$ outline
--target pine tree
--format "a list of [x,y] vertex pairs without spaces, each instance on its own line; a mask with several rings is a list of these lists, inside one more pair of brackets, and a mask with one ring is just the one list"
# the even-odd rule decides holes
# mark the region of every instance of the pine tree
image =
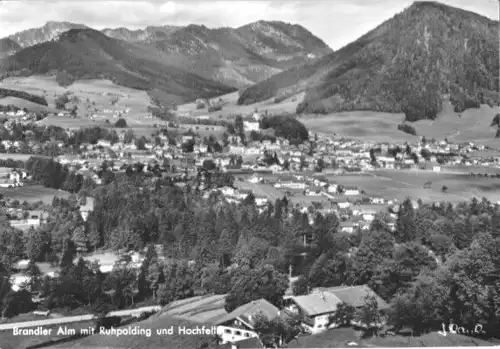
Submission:
[[43,237],[37,229],[30,227],[27,235],[26,250],[27,257],[31,260],[39,260],[42,254],[44,245]]

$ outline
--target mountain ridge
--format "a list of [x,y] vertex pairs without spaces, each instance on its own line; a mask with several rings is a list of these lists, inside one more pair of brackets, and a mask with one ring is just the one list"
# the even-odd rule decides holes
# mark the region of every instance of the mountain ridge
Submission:
[[239,98],[238,104],[250,104],[274,97],[278,101],[305,91],[304,101],[297,108],[298,113],[326,113],[353,110],[369,110],[389,112],[405,112],[409,121],[424,118],[434,118],[440,110],[443,97],[448,94],[457,110],[481,103],[498,104],[498,22],[475,13],[434,2],[419,1],[415,3],[351,43],[313,63],[291,68],[245,90]]
[[148,91],[151,95],[158,98],[167,104],[184,102],[198,98],[212,97],[234,91],[232,87],[204,78],[169,65],[160,52],[144,50],[144,47],[111,38],[98,31],[88,28],[72,29],[59,35],[57,40],[42,43],[24,49],[10,56],[0,60],[0,72],[5,77],[12,76],[46,74],[64,75],[69,82],[79,79],[107,79],[124,86]]
[[[213,80],[238,88],[250,86],[288,68],[312,61],[332,51],[324,42],[302,26],[279,21],[265,21],[261,20],[235,28],[224,27],[218,28],[209,28],[203,25],[193,24],[185,26],[148,26],[143,29],[132,30],[124,27],[116,28],[106,28],[99,31],[109,37],[144,46],[146,50],[160,50],[170,65],[192,72],[207,79]],[[30,29],[9,36],[10,39],[16,41],[22,48],[57,39],[61,33],[70,29],[90,28],[84,25],[65,22],[49,22],[42,27]]]

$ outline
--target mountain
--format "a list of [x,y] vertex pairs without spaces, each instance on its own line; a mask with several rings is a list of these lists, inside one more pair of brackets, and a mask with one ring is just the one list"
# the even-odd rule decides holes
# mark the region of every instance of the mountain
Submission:
[[[332,51],[325,43],[301,26],[275,21],[270,22],[260,21],[237,28],[221,28],[211,29],[202,25],[174,26],[151,26],[138,30],[130,30],[126,28],[104,29],[100,31],[110,38],[123,40],[136,45],[142,45],[146,51],[161,51],[162,55],[169,65],[184,69],[208,79],[218,81],[224,84],[240,88],[250,86],[286,69],[312,61]],[[84,25],[65,22],[48,22],[45,26],[14,34],[8,37],[24,48],[49,41],[56,40],[60,34],[71,29],[85,29]]]
[[13,54],[19,51],[22,48],[16,42],[8,38],[2,38],[4,39],[0,39],[0,59]]
[[109,79],[120,85],[138,89],[148,90],[150,94],[167,103],[177,103],[195,99],[201,97],[211,97],[231,92],[235,89],[168,65],[166,59],[160,52],[120,40],[110,38],[98,31],[91,29],[72,29],[61,34],[58,40],[47,42],[26,48],[13,55],[0,60],[0,75],[7,76],[17,75],[50,74],[57,72],[59,81],[63,79],[70,83],[76,79],[89,79],[96,78]]
[[15,42],[22,48],[24,48],[38,44],[57,39],[60,34],[67,31],[71,29],[81,29],[88,28],[84,25],[80,24],[76,24],[68,22],[61,22],[49,21],[42,27],[29,29],[24,31],[19,32],[9,36],[8,38]]
[[143,44],[163,52],[171,64],[190,71],[202,76],[234,86],[240,87],[252,85],[286,69],[309,62],[332,51],[325,43],[301,26],[275,21],[270,22],[260,21],[234,29],[230,28],[221,28],[211,29],[201,25],[191,25],[184,27],[165,26],[161,27],[148,27],[143,30],[131,31],[123,28],[102,30],[106,35],[131,42]]
[[108,28],[101,30],[106,36],[113,38],[127,41],[131,42],[142,43],[149,43],[166,38],[174,32],[180,29],[182,27],[174,26],[170,26],[149,26],[142,30],[131,30],[122,27],[113,29]]
[[449,98],[458,112],[481,103],[499,104],[499,51],[498,22],[471,12],[433,2],[416,2],[411,6],[352,43],[312,63],[289,69],[245,90],[238,100],[238,104],[250,104],[273,97],[278,101],[305,92],[303,102],[298,105],[297,112],[312,113],[325,113],[350,110],[366,110],[392,112],[404,112],[408,121],[426,118],[434,118],[441,109],[443,99]]

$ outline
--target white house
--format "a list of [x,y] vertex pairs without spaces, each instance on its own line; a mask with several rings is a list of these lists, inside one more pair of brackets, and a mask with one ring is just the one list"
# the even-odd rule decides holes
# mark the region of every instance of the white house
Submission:
[[359,195],[360,193],[360,192],[357,188],[351,187],[345,187],[344,190],[344,195],[349,196]]
[[352,222],[346,221],[348,222],[341,222],[340,224],[341,228],[341,232],[349,233],[353,233],[354,231],[354,224]]
[[291,312],[300,316],[302,320],[303,325],[310,333],[315,334],[336,326],[335,324],[330,324],[330,316],[334,314],[341,301],[338,297],[331,293],[323,292],[320,292],[307,295],[298,296],[290,298],[290,304],[286,308]]
[[90,212],[92,212],[94,209],[94,202],[93,198],[89,197],[86,197],[85,200],[85,204],[81,205],[79,210],[83,220],[86,221]]
[[251,183],[258,183],[262,182],[263,178],[255,174],[253,175],[247,180]]
[[388,304],[376,294],[365,284],[360,286],[344,286],[314,289],[311,294],[289,298],[287,309],[292,312],[300,316],[304,327],[312,333],[315,334],[338,325],[334,323],[330,323],[330,318],[335,312],[341,303],[345,303],[357,309],[364,307],[366,295],[370,295],[375,297],[379,310],[384,311],[389,308]]
[[255,202],[257,206],[265,206],[263,205],[267,204],[268,200],[266,197],[255,197]]
[[257,338],[258,336],[254,329],[256,317],[261,316],[271,320],[281,315],[279,309],[264,299],[260,299],[238,307],[230,313],[220,318],[213,324],[217,326],[217,333],[221,338],[223,344],[236,342],[252,338]]
[[245,121],[244,122],[244,129],[246,132],[253,131],[259,131],[259,122]]

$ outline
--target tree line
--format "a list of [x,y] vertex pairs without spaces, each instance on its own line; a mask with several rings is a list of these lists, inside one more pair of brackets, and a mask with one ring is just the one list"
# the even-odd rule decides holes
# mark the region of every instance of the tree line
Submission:
[[[180,186],[167,180],[150,178],[140,174],[116,177],[109,184],[93,189],[94,209],[84,222],[78,210],[80,202],[73,196],[67,200],[55,198],[47,223],[29,231],[26,238],[12,228],[4,226],[0,232],[0,251],[5,270],[16,260],[26,257],[34,261],[51,261],[65,267],[85,269],[88,277],[71,278],[78,272],[73,269],[52,281],[46,287],[50,307],[78,307],[99,301],[118,307],[128,306],[144,298],[161,304],[197,294],[211,293],[226,294],[225,308],[229,311],[247,302],[261,298],[279,306],[289,285],[288,276],[289,268],[299,277],[293,288],[294,294],[303,294],[315,287],[368,284],[378,294],[391,304],[389,322],[397,330],[411,328],[416,334],[440,329],[442,323],[459,323],[465,327],[481,324],[489,336],[498,336],[500,301],[500,207],[485,199],[459,203],[454,206],[447,203],[424,204],[407,199],[398,207],[395,231],[391,231],[387,214],[379,213],[367,231],[356,230],[353,234],[341,232],[339,220],[335,214],[315,215],[311,225],[309,215],[298,211],[285,197],[267,205],[266,210],[259,212],[251,195],[240,204],[226,203],[216,191],[207,196],[200,184],[213,188],[231,183],[224,182],[224,174],[209,174],[201,171],[195,180]],[[123,260],[103,282],[95,266],[70,266],[76,254],[102,248],[147,251],[145,262],[138,269],[131,268],[131,261]]]

